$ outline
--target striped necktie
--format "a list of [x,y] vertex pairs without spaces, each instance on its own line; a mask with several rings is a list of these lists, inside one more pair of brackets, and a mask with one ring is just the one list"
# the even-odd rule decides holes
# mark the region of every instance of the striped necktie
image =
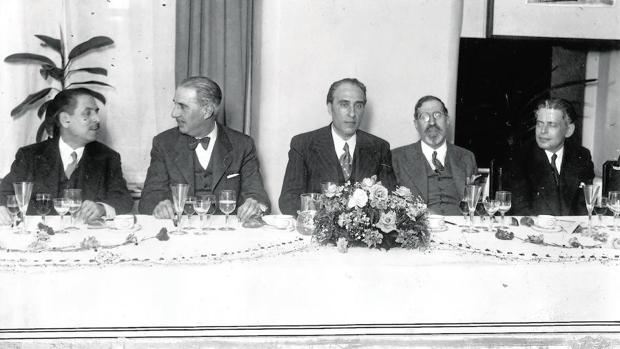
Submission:
[[445,170],[445,168],[441,162],[437,159],[437,152],[435,151],[433,151],[432,158],[432,162],[435,167],[435,172],[437,173],[441,172]]
[[72,174],[75,170],[77,166],[77,154],[74,150],[71,154],[72,162],[70,162],[67,166],[65,170],[65,174],[68,179],[70,179]]
[[350,155],[348,143],[345,143],[344,148],[343,146],[344,153],[340,156],[339,161],[341,165],[345,180],[346,181],[348,181],[350,177],[351,173],[351,155]]

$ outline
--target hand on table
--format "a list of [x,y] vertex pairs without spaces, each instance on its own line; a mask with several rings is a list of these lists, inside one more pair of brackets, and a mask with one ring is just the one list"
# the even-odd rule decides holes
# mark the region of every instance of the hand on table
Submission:
[[169,199],[165,199],[167,200],[160,201],[154,209],[153,211],[153,215],[155,218],[162,219],[170,219],[174,218],[175,214],[172,203]]
[[253,217],[263,212],[265,206],[261,204],[253,198],[248,198],[237,210],[237,217],[242,223]]
[[83,201],[79,211],[78,211],[76,216],[78,220],[80,220],[86,223],[89,223],[100,218],[106,214],[104,206],[89,200]]
[[0,206],[0,225],[10,225],[12,222],[11,217],[6,206]]

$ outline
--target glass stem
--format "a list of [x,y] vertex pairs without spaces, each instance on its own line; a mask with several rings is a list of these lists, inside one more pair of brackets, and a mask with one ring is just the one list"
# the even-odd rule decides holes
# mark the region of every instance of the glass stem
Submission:
[[228,219],[229,215],[227,213],[225,216],[225,227],[227,228],[229,227],[228,223]]

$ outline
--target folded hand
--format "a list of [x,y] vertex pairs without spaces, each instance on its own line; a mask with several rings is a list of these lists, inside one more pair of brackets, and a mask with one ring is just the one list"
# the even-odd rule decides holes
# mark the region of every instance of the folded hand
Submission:
[[259,214],[262,213],[264,205],[260,204],[259,202],[252,198],[248,198],[237,210],[237,217],[241,222],[245,222],[250,218]]
[[96,220],[104,216],[106,212],[104,206],[89,200],[83,201],[79,211],[78,211],[76,216],[78,220],[80,220],[86,223]]
[[153,211],[153,215],[155,218],[162,219],[170,219],[174,218],[174,211],[172,203],[169,199],[167,199],[158,203],[156,207],[155,207]]
[[0,225],[8,225],[12,223],[11,218],[11,217],[6,206],[0,206]]

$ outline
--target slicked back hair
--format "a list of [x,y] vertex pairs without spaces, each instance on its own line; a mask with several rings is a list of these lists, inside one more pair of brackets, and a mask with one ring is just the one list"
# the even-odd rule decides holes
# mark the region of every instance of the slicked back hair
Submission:
[[363,93],[364,101],[365,104],[367,100],[366,95],[366,86],[361,82],[355,78],[345,78],[332,83],[328,91],[326,102],[328,104],[332,103],[333,101],[335,90],[341,85],[347,83],[355,85],[361,89]]
[[221,89],[218,84],[214,81],[207,77],[199,76],[195,76],[187,78],[180,83],[179,87],[192,88],[196,93],[196,97],[198,102],[201,106],[205,106],[212,103],[216,109],[219,107],[222,100],[222,93]]
[[554,109],[562,111],[563,115],[563,119],[567,120],[568,124],[574,123],[577,119],[577,115],[575,110],[572,104],[566,100],[561,98],[549,98],[545,99],[538,103],[536,110],[536,112],[541,109]]
[[60,91],[48,105],[46,111],[46,119],[53,119],[56,126],[60,127],[60,121],[58,115],[62,112],[66,112],[72,114],[75,110],[77,103],[77,98],[82,95],[91,96],[93,95],[86,89],[84,88],[76,88],[72,89],[67,89]]

